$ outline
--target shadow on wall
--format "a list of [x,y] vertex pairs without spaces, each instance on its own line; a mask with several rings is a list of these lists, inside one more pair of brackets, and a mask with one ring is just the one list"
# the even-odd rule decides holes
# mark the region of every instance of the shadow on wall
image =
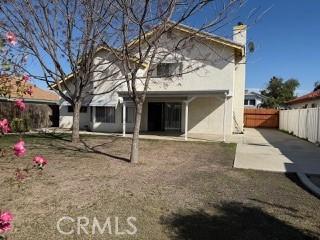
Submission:
[[257,240],[292,239],[297,240],[318,239],[317,234],[306,230],[299,229],[286,223],[274,217],[268,213],[257,207],[247,205],[237,202],[226,202],[214,207],[215,209],[215,214],[208,213],[202,210],[198,211],[190,211],[186,213],[179,213],[173,214],[163,219],[162,224],[168,226],[170,238],[178,240],[182,239],[195,240],[213,240],[238,240],[242,239],[251,240]]
[[[197,128],[201,128],[200,129],[199,133],[205,129],[208,129],[208,123],[202,121],[209,117],[209,115],[214,114],[215,116],[213,117],[218,118],[219,122],[223,121],[223,114],[218,116],[216,112],[220,106],[224,104],[223,100],[219,99],[219,97],[206,97],[204,98],[198,98],[192,101],[189,106],[189,120],[188,125],[189,123],[188,130],[190,131],[195,130],[193,131],[197,132]],[[213,119],[210,120],[213,121]]]

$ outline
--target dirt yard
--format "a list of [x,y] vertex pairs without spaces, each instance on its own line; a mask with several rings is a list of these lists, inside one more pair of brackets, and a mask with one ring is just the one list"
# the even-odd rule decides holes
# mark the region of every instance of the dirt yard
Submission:
[[[25,137],[28,150],[27,156],[21,159],[10,156],[0,157],[0,209],[12,211],[15,218],[13,231],[8,235],[11,240],[87,239],[183,239],[196,240],[213,239],[217,240],[262,239],[320,239],[320,200],[302,188],[294,176],[254,171],[232,169],[235,151],[235,144],[185,142],[146,140],[141,141],[141,163],[137,165],[128,164],[130,145],[129,139],[96,136],[84,137],[82,143],[76,146],[71,144],[67,135],[37,135]],[[33,156],[40,153],[50,161],[41,174],[34,174],[19,184],[15,178],[15,169],[24,167],[31,162]],[[92,225],[96,217],[101,226],[109,219],[107,229],[102,235],[98,232],[92,234]],[[0,146],[10,146],[19,138],[16,136],[0,137]],[[83,229],[78,229],[77,220],[82,224],[81,216],[89,219],[87,230],[88,236]],[[57,223],[63,216],[68,216],[59,225],[64,232],[73,232],[69,235],[62,235],[57,228]],[[129,217],[138,232],[132,235],[134,228],[128,221]]]

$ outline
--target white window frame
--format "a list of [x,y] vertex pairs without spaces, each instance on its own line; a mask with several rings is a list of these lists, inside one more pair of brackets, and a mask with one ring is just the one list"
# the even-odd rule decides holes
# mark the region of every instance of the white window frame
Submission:
[[[116,111],[115,107],[108,106],[104,107],[105,106],[101,107],[96,107],[95,116],[96,122],[105,123],[110,123],[112,124],[116,122]],[[102,115],[104,115],[104,119],[102,122],[100,119],[101,116],[98,116],[99,110],[102,109],[103,109]],[[106,115],[110,114],[110,112],[108,113],[109,110],[113,116],[111,115],[111,117]]]

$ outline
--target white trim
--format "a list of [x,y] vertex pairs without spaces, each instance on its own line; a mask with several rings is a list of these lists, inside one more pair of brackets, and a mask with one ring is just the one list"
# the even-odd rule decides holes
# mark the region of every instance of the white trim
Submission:
[[226,112],[227,104],[227,93],[225,93],[224,105],[224,109],[223,122],[223,142],[226,142],[226,137],[225,126],[227,118],[226,119],[226,114],[227,110]]
[[122,113],[122,126],[123,130],[122,128],[123,131],[122,136],[125,137],[126,133],[126,106],[125,102],[123,102]]
[[194,96],[188,99],[189,100],[184,101],[185,105],[185,127],[184,125],[185,129],[185,133],[184,134],[186,142],[188,139],[188,124],[189,108],[189,103],[190,103],[195,99],[198,97]]

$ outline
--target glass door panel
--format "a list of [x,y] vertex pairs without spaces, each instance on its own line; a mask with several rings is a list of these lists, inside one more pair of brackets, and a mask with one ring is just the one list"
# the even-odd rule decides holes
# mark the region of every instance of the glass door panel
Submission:
[[181,103],[165,103],[165,108],[164,106],[165,114],[164,113],[165,121],[165,130],[173,130],[180,131],[181,129],[181,111],[182,107]]

